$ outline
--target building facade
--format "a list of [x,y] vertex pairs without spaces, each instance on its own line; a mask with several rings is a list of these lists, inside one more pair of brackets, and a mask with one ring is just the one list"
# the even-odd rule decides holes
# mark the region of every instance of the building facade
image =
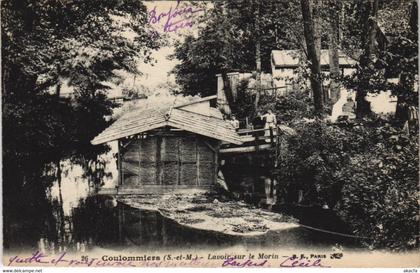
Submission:
[[134,109],[123,115],[108,128],[92,140],[92,144],[96,145],[112,141],[118,141],[118,168],[119,172],[118,185],[120,191],[130,191],[134,193],[162,193],[179,189],[206,188],[216,183],[218,168],[218,157],[220,144],[223,142],[235,144],[242,144],[241,138],[237,134],[229,122],[223,120],[222,115],[218,109],[210,106],[210,100],[216,100],[216,95],[200,99],[195,99],[186,103],[166,105],[158,105],[144,109]]

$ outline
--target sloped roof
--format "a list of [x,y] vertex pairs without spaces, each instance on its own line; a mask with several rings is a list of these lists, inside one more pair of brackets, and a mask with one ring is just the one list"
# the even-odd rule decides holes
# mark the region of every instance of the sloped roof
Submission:
[[[272,50],[272,59],[273,63],[276,68],[295,68],[299,66],[299,50]],[[352,67],[356,64],[355,60],[350,58],[341,51],[339,51],[339,65],[342,67]],[[321,54],[320,59],[321,66],[329,66],[329,55],[328,50],[321,50]]]
[[146,109],[135,109],[125,114],[117,120],[110,126],[92,140],[91,143],[95,145],[115,140],[136,134],[167,126],[173,127],[205,136],[235,144],[242,144],[240,137],[229,123],[220,118],[221,114],[217,109],[211,109],[210,114],[206,115],[182,108],[189,105],[205,101],[204,98],[187,104],[173,105],[164,105],[157,107]]
[[174,108],[180,108],[194,104],[195,104],[207,101],[214,99],[217,99],[217,95],[211,95],[213,96],[209,96],[202,98],[197,98],[190,100],[192,101],[185,102],[178,104],[174,105]]

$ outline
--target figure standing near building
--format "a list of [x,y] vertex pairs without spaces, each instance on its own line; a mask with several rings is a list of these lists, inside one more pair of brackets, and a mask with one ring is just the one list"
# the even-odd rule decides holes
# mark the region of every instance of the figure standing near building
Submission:
[[[276,133],[277,120],[275,115],[271,112],[273,111],[269,109],[266,114],[262,116],[265,120],[265,129],[272,129],[270,130],[266,130],[264,135],[270,137],[271,133],[269,132],[272,131],[272,134],[275,135]],[[270,142],[270,138],[266,139],[266,142]]]
[[403,130],[407,132],[408,135],[411,132],[417,132],[418,128],[418,119],[419,121],[418,112],[418,107],[414,106],[410,106],[406,105],[405,108],[406,108],[405,111],[406,112],[405,117],[406,121],[404,123]]
[[235,130],[238,131],[240,126],[239,121],[237,120],[235,115],[230,116],[232,117],[231,121],[230,121]]
[[342,110],[343,114],[341,115],[346,116],[347,116],[348,119],[354,119],[356,117],[355,114],[355,104],[352,98],[350,96],[347,98],[347,102],[343,105]]
[[[253,126],[253,129],[256,130],[264,129],[265,125],[265,120],[261,113],[261,112],[258,111],[256,117],[254,118],[252,122]],[[254,133],[254,137],[259,137],[264,135],[264,131],[262,130]]]

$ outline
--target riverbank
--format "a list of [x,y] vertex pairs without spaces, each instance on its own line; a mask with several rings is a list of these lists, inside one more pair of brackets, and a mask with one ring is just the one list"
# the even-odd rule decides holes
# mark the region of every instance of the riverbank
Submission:
[[197,190],[188,194],[171,194],[159,195],[155,194],[139,195],[128,195],[120,196],[116,199],[122,203],[137,209],[155,211],[159,212],[162,216],[170,219],[181,225],[201,230],[213,231],[236,236],[256,236],[265,234],[270,231],[290,230],[299,227],[296,219],[285,214],[269,212],[252,206],[241,201],[220,201],[216,195]]

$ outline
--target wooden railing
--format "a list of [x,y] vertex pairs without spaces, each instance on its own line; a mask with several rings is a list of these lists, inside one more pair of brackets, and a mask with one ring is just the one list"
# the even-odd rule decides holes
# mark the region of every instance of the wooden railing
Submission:
[[[276,140],[275,137],[278,133],[278,128],[264,128],[260,129],[241,129],[237,131],[238,135],[239,135],[244,138],[244,142],[257,142],[269,139],[269,143],[270,143],[274,144]],[[261,135],[261,132],[264,132],[264,135]],[[266,133],[267,132],[270,134],[266,135]],[[245,138],[248,137],[249,135],[249,138]]]
[[[278,127],[274,128],[252,129],[241,129],[236,132],[241,136],[243,143],[242,145],[234,145],[223,143],[221,149],[221,153],[238,153],[257,152],[262,150],[275,149],[276,156],[278,154],[279,144],[279,134],[280,132]],[[261,135],[261,132],[264,132],[264,135]],[[270,134],[266,134],[267,131]]]

